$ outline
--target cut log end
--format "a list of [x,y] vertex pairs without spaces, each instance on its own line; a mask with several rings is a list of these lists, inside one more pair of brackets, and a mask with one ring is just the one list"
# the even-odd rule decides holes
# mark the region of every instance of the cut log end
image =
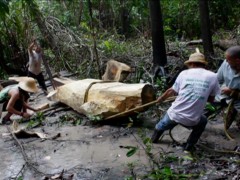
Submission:
[[151,85],[147,85],[145,86],[144,86],[141,94],[142,104],[145,104],[153,101],[157,99],[156,98],[155,92],[152,86]]

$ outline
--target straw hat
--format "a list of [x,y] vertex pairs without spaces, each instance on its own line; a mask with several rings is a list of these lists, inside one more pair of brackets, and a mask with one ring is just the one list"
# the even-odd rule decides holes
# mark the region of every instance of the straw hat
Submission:
[[19,82],[19,87],[24,90],[28,92],[34,93],[37,92],[38,89],[35,81],[33,78],[28,77],[28,78],[25,79]]
[[198,63],[201,63],[205,65],[209,64],[208,63],[205,59],[205,56],[201,53],[200,52],[198,48],[196,48],[196,52],[190,55],[189,59],[183,63],[186,65],[188,65],[190,63],[196,63],[194,62]]

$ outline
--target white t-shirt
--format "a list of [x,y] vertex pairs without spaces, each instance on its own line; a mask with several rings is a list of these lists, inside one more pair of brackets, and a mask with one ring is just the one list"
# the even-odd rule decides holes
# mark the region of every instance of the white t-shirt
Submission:
[[36,53],[33,49],[32,53],[33,51],[32,56],[30,52],[28,52],[29,56],[29,65],[28,70],[32,73],[36,75],[40,74],[41,72],[42,56],[42,54],[40,53]]
[[199,121],[209,96],[214,96],[220,92],[218,80],[216,74],[212,72],[202,68],[193,68],[186,70],[182,71],[177,78],[172,88],[179,94],[176,99],[168,110],[167,112],[171,120],[173,120],[183,125],[188,126],[192,126],[196,125]]

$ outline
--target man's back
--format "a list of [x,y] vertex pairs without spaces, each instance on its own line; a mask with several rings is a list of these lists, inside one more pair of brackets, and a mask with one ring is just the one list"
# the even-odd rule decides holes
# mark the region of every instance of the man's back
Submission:
[[202,113],[209,96],[214,96],[218,93],[219,87],[216,73],[206,70],[202,68],[191,68],[180,73],[174,84],[172,88],[179,94],[176,99],[172,104],[168,111],[168,115],[169,115],[171,119],[175,120],[175,121],[187,126],[191,126],[195,125],[198,121]]
[[29,65],[28,70],[34,74],[37,75],[40,73],[41,73],[41,69],[42,57],[41,53],[37,53],[33,50],[31,54],[29,51]]

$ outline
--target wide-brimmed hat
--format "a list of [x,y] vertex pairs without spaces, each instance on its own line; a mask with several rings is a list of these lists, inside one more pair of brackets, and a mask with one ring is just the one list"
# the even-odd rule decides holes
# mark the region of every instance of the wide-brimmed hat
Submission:
[[183,63],[186,65],[188,65],[190,63],[201,63],[205,65],[209,64],[208,63],[205,59],[205,56],[201,53],[200,52],[198,48],[196,48],[196,52],[190,55],[189,59]]
[[27,77],[29,78],[26,78],[23,80],[19,82],[19,87],[25,91],[33,93],[37,92],[38,90],[36,83],[36,82],[33,78]]

